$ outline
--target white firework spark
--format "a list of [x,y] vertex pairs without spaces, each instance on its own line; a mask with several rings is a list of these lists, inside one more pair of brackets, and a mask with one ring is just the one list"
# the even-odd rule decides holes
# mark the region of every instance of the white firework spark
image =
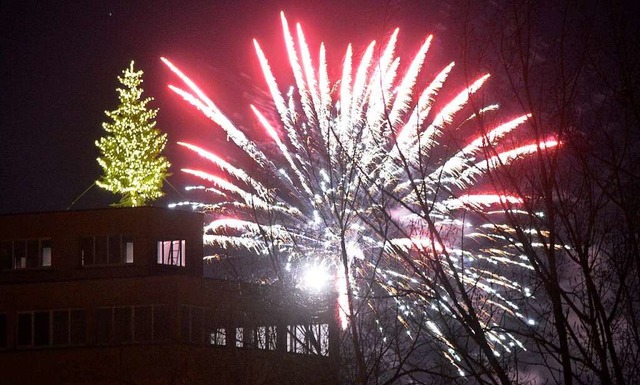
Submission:
[[[206,242],[230,249],[244,248],[260,254],[286,255],[286,264],[300,280],[309,273],[304,268],[315,264],[334,273],[344,327],[353,316],[354,301],[371,299],[346,296],[359,291],[359,282],[373,282],[397,302],[399,320],[410,329],[411,313],[472,311],[471,304],[452,300],[451,289],[430,274],[435,262],[444,273],[479,293],[471,297],[486,304],[473,310],[486,332],[486,338],[496,356],[523,344],[497,326],[505,315],[529,322],[506,293],[530,291],[498,272],[505,268],[530,268],[512,248],[506,247],[505,233],[494,225],[469,228],[454,213],[463,209],[490,215],[507,208],[515,213],[522,200],[503,194],[470,194],[470,188],[487,173],[524,156],[558,145],[555,140],[536,142],[497,151],[506,135],[521,127],[530,115],[522,115],[466,140],[452,155],[440,160],[439,140],[445,133],[470,124],[498,106],[483,107],[463,120],[458,116],[489,76],[485,74],[436,110],[436,99],[455,63],[448,64],[422,89],[418,84],[432,36],[427,38],[403,74],[396,53],[397,29],[377,57],[373,41],[358,61],[354,61],[351,45],[347,48],[339,81],[329,80],[324,44],[320,48],[318,66],[314,66],[307,42],[299,23],[293,36],[285,16],[281,15],[284,38],[295,85],[284,95],[258,42],[253,42],[278,119],[274,121],[252,105],[251,111],[278,153],[268,153],[236,126],[186,75],[164,57],[163,62],[183,81],[186,88],[170,87],[224,130],[228,138],[253,160],[253,166],[242,168],[228,163],[222,157],[193,144],[179,143],[208,161],[224,178],[205,171],[186,169],[182,170],[209,184],[190,188],[211,192],[213,203],[182,202],[217,214],[215,220],[206,226]],[[444,347],[443,354],[462,372],[455,341],[443,331],[434,318],[422,323]],[[491,246],[473,250],[461,247],[463,238],[484,238]],[[396,296],[400,293],[428,293],[421,296]]]

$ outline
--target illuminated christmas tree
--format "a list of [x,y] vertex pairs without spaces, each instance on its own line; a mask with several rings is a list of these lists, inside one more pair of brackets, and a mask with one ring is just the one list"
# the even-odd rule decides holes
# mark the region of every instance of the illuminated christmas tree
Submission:
[[117,89],[120,104],[114,111],[104,111],[111,121],[105,122],[101,125],[107,134],[95,142],[100,151],[100,156],[97,160],[103,170],[103,175],[96,182],[99,187],[122,196],[121,201],[114,205],[132,207],[144,205],[162,196],[162,182],[168,175],[169,162],[162,154],[167,141],[166,135],[156,128],[155,118],[159,109],[148,109],[147,104],[154,99],[150,97],[142,99],[143,90],[141,87],[143,71],[134,71],[134,61],[123,72],[123,76],[117,78],[123,87]]

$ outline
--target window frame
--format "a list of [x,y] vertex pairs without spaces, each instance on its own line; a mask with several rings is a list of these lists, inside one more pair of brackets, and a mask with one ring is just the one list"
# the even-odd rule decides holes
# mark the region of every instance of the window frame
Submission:
[[[48,269],[52,267],[53,242],[51,238],[47,237],[35,238],[12,239],[0,240],[0,244],[8,245],[8,248],[2,248],[9,253],[3,257],[9,262],[6,267],[0,267],[0,270],[23,270]],[[32,254],[33,245],[36,241],[35,247],[35,254]],[[35,259],[35,265],[33,262]]]
[[[52,348],[76,346],[83,346],[87,344],[87,313],[85,309],[73,308],[66,308],[62,309],[20,311],[16,312],[16,337],[15,344],[18,350],[29,349]],[[65,342],[57,342],[56,330],[57,324],[55,315],[60,313],[66,314],[66,324],[64,325],[66,329]],[[46,330],[37,331],[36,315],[46,315],[47,319],[46,326]],[[29,318],[28,323],[28,331],[21,330],[21,317],[26,316]],[[37,342],[37,332],[45,333],[47,341],[43,343]],[[73,327],[80,326],[80,340],[76,341],[73,337],[76,331]],[[28,335],[29,343],[21,343],[21,333],[25,331]],[[72,313],[82,314],[81,321],[75,323]]]
[[[207,312],[208,309],[206,307],[184,304],[180,304],[180,338],[182,342],[197,344],[209,343],[209,340],[205,340],[205,337],[209,338],[209,334],[205,332],[205,328]],[[198,325],[197,317],[201,317]]]
[[229,329],[222,327],[215,327],[210,330],[209,335],[209,345],[216,346],[227,346],[227,331]]
[[[88,235],[80,237],[80,262],[82,267],[122,266],[131,265],[135,262],[135,246],[134,237],[124,234],[113,234],[99,235]],[[119,250],[115,255],[111,249],[115,243],[119,246]],[[99,256],[104,254],[104,261],[100,261]],[[91,243],[90,250],[85,249]],[[100,248],[104,246],[104,250]]]
[[9,349],[9,337],[8,339],[9,333],[9,317],[8,313],[4,312],[0,312],[0,351]]
[[[186,239],[164,239],[156,241],[157,264],[160,265],[167,266],[186,267]],[[177,256],[175,255],[177,250]]]
[[287,325],[286,352],[311,355],[324,356],[329,356],[329,325],[326,323],[315,323],[311,324],[307,324]]
[[[161,325],[160,312],[164,313],[163,316],[170,318],[170,314],[169,305],[163,304],[144,304],[140,305],[110,306],[96,308],[94,314],[94,343],[99,346],[127,345],[134,344],[141,344],[158,342],[170,339],[170,319],[165,319],[166,325]],[[140,338],[142,332],[138,331],[140,324],[137,323],[141,320],[135,315],[143,308],[150,308],[150,316],[145,321],[146,325],[149,329],[149,338]],[[106,335],[103,341],[98,337],[98,329],[99,323],[97,313],[106,310],[108,314]],[[118,330],[118,326],[123,326],[117,323],[116,316],[118,312],[122,312],[127,315],[125,324],[128,324],[127,330]],[[127,338],[117,338],[125,334]]]

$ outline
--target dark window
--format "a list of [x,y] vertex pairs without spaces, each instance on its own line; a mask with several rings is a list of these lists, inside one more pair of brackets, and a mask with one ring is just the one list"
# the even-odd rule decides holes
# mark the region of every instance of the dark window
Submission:
[[[126,344],[134,342],[145,342],[157,340],[168,340],[170,331],[169,308],[165,305],[149,305],[147,306],[130,306],[107,308],[101,308],[96,310],[96,323],[95,321],[96,344]],[[73,332],[73,319],[72,321],[72,334]]]
[[69,313],[70,329],[69,333],[70,337],[69,342],[70,345],[81,345],[85,344],[86,340],[86,314],[84,310],[71,310]]
[[154,306],[153,323],[153,339],[157,341],[165,340],[169,339],[170,335],[170,316],[169,307],[165,305],[160,305],[158,306]]
[[191,336],[190,329],[191,317],[190,313],[191,307],[183,305],[181,308],[181,337],[183,341],[190,341]]
[[119,343],[127,343],[132,342],[133,338],[132,331],[132,307],[119,307],[114,309],[114,342]]
[[18,346],[45,346],[50,345],[51,341],[50,316],[50,311],[38,312],[18,313]]
[[85,237],[80,239],[81,261],[83,265],[94,265],[94,242],[93,237]]
[[108,263],[108,236],[96,236],[94,243],[95,257],[94,264],[100,265],[104,265]]
[[69,310],[61,310],[59,311],[53,311],[53,324],[52,330],[53,334],[52,343],[54,345],[69,345]]
[[33,332],[33,327],[32,323],[33,313],[19,313],[18,316],[18,346],[31,346],[33,342],[32,340]]
[[0,241],[0,269],[9,269],[13,268],[13,241]]
[[128,263],[133,263],[133,238],[119,235],[110,235],[108,236],[97,236],[81,238],[80,242],[82,262],[83,266],[96,265],[108,265]]
[[122,251],[121,238],[116,236],[112,236],[108,238],[108,264],[117,264],[122,263]]
[[65,310],[42,311],[18,313],[18,347],[34,347],[57,346],[80,345],[85,343],[85,310]]
[[142,341],[151,341],[153,336],[152,335],[152,306],[138,306],[134,308],[134,323],[135,341],[139,342]]
[[40,262],[39,258],[40,250],[40,244],[39,240],[26,240],[26,268],[33,268],[40,267]]
[[183,341],[201,344],[205,342],[204,337],[204,309],[205,308],[187,305],[182,305],[181,310],[181,335]]
[[202,343],[204,335],[203,336],[204,330],[204,309],[195,307],[191,307],[191,342],[196,343]]
[[0,349],[6,348],[7,346],[7,334],[8,330],[7,326],[7,315],[2,313],[0,313]]
[[113,335],[113,312],[112,308],[102,308],[96,309],[95,318],[95,340],[96,344],[107,344],[112,343]]
[[50,312],[35,312],[33,316],[33,346],[45,346],[50,345],[50,337],[51,333],[50,328]]

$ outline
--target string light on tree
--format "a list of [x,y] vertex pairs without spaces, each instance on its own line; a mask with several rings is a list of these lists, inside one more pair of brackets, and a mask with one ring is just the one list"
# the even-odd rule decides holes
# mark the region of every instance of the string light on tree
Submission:
[[163,195],[162,188],[163,181],[168,175],[169,162],[162,154],[167,142],[166,134],[157,129],[155,119],[159,109],[149,109],[147,105],[154,99],[152,97],[142,98],[143,91],[141,87],[143,71],[136,71],[133,60],[118,79],[123,87],[117,89],[120,104],[114,111],[104,111],[110,120],[101,124],[107,134],[95,142],[100,152],[100,156],[97,160],[103,171],[103,175],[96,182],[98,186],[122,197],[115,206],[137,207],[147,204]]

